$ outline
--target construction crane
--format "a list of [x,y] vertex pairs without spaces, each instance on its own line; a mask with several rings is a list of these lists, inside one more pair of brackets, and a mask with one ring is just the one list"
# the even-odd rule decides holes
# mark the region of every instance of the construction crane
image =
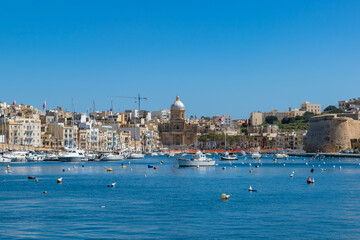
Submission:
[[141,100],[148,100],[148,98],[146,97],[141,97],[139,93],[137,97],[123,96],[107,96],[110,98],[123,98],[134,99],[138,101],[139,113],[140,113],[141,104]]

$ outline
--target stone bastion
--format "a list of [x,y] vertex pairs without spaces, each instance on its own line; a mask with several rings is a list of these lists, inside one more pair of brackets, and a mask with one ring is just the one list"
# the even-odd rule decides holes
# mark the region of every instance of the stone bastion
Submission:
[[310,119],[309,124],[308,131],[304,143],[304,148],[306,152],[313,152],[317,151],[324,152],[337,152],[343,149],[351,149],[351,142],[358,142],[360,138],[360,121],[359,114],[330,114],[328,115],[317,116]]

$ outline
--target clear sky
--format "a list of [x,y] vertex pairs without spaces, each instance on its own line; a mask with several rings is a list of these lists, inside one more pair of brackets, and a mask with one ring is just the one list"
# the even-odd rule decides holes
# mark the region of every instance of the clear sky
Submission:
[[[97,110],[107,110],[111,107],[109,95],[135,96],[139,93],[149,98],[143,105],[144,110],[168,109],[178,93],[186,107],[187,115],[208,116],[219,114],[230,114],[235,118],[247,118],[252,111],[286,110],[290,107],[298,107],[305,100],[323,105],[337,105],[337,101],[360,96],[360,1],[303,0],[267,1],[134,1],[3,1],[0,5],[0,101],[23,103],[41,108],[43,101],[47,99],[47,108],[63,107],[70,110],[73,97],[76,111],[85,112],[95,98]],[[136,103],[129,99],[113,99],[115,111],[136,108]]]

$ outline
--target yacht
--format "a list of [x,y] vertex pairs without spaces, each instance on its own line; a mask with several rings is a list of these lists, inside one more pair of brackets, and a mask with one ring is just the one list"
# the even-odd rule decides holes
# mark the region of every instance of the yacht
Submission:
[[128,157],[128,159],[143,159],[144,158],[144,154],[143,154],[139,152],[137,153],[131,153]]
[[86,157],[87,155],[88,161],[95,161],[97,157],[96,153],[94,152],[87,152]]
[[168,157],[174,157],[175,155],[175,153],[174,152],[170,152],[168,155]]
[[125,159],[124,155],[123,155],[119,152],[113,152],[115,153],[110,153],[101,157],[100,160],[101,161],[120,161]]
[[26,161],[31,162],[36,162],[43,161],[45,159],[45,155],[43,154],[39,154],[32,152],[30,154],[29,152],[26,156]]
[[197,151],[193,156],[191,159],[187,159],[181,158],[177,159],[178,161],[179,167],[199,167],[214,166],[215,164],[215,160],[210,158],[207,158],[205,154],[204,155],[201,151]]
[[158,156],[160,155],[156,152],[154,152],[150,154],[152,155],[150,156]]
[[237,155],[233,153],[229,153],[228,151],[225,151],[223,155],[220,159],[221,160],[238,160],[238,159]]
[[88,161],[88,159],[85,155],[85,153],[83,150],[73,149],[68,149],[63,153],[59,155],[59,161],[64,162],[79,162]]
[[261,158],[261,154],[258,152],[253,152],[251,155],[251,157],[252,159]]
[[26,160],[26,154],[29,152],[25,151],[14,151],[5,153],[4,154],[3,156],[7,158],[11,159],[11,162],[25,162]]
[[58,161],[58,154],[54,153],[48,153],[47,155],[46,153],[44,160],[47,161]]
[[10,163],[11,161],[11,159],[7,157],[1,156],[0,157],[0,163]]

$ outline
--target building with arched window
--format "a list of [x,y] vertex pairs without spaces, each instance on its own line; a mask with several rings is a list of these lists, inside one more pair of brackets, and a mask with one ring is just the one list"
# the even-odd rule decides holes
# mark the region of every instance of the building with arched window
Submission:
[[[167,123],[160,124],[159,129],[161,141],[164,146],[168,145],[170,143],[171,147],[172,148],[177,148],[175,149],[184,148],[195,144],[196,138],[197,128],[197,124],[191,124],[185,117],[185,106],[180,100],[178,95],[175,102],[171,105],[170,114],[170,121]],[[170,142],[169,141],[170,137]]]

